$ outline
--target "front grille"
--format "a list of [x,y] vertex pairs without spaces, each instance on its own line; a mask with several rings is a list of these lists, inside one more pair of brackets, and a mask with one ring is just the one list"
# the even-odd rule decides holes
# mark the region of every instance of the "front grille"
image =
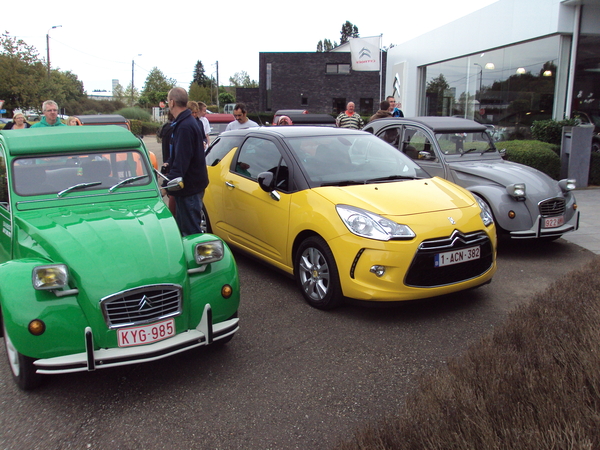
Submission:
[[117,293],[101,300],[101,307],[108,327],[112,329],[128,326],[140,325],[175,316],[180,314],[182,309],[182,286],[171,284],[161,284],[141,287]]
[[559,198],[555,198],[553,199],[549,199],[539,203],[540,216],[556,216],[564,214],[565,210],[565,199]]
[[[432,287],[448,285],[468,280],[479,276],[486,272],[493,264],[493,249],[491,241],[484,232],[478,232],[465,235],[455,230],[450,237],[425,241],[420,245],[406,276],[405,284],[414,287]],[[481,250],[479,259],[442,267],[435,267],[435,255],[444,252],[472,247],[479,244]]]

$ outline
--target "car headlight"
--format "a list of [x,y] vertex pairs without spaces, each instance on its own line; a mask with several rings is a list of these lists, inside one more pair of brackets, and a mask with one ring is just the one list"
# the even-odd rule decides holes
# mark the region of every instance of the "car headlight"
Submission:
[[362,237],[384,241],[392,239],[411,239],[417,235],[406,225],[399,224],[381,216],[362,209],[346,205],[337,205],[336,209],[343,222],[350,231],[354,234]]
[[515,200],[520,201],[524,201],[526,197],[526,187],[525,183],[517,183],[506,186],[506,189],[509,195],[511,195]]
[[33,287],[37,290],[54,290],[61,289],[68,285],[68,270],[66,265],[60,264],[50,265],[38,266],[33,269],[32,279]]
[[563,179],[559,181],[559,185],[560,187],[563,192],[567,192],[576,189],[576,180],[574,179]]
[[488,204],[482,199],[477,195],[474,194],[474,198],[475,198],[481,210],[480,215],[483,222],[486,227],[494,223],[493,214]]
[[204,265],[221,260],[224,256],[224,251],[223,242],[219,240],[214,240],[216,241],[211,241],[197,244],[195,247],[194,252],[196,263],[199,265]]

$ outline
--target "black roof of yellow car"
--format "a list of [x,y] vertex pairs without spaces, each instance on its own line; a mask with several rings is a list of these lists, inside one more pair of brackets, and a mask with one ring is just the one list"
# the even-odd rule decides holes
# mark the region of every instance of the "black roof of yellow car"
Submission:
[[8,154],[12,156],[65,153],[81,150],[102,150],[136,148],[141,145],[140,140],[129,131],[122,127],[113,125],[98,127],[89,127],[75,126],[31,128],[23,130],[0,131],[0,142],[3,142]]

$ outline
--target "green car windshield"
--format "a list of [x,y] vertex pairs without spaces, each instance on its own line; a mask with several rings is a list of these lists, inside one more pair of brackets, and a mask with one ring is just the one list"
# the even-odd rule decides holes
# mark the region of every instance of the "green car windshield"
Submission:
[[129,150],[102,153],[94,152],[86,152],[75,154],[53,156],[18,158],[13,161],[13,175],[14,191],[21,196],[28,196],[54,194],[62,196],[74,191],[86,191],[93,190],[114,191],[126,186],[140,186],[149,184],[151,180],[150,172],[145,159],[139,151]]

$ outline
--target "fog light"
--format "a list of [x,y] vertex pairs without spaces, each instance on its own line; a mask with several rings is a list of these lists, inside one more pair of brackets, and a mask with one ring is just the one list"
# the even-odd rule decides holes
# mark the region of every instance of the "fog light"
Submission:
[[38,336],[44,333],[46,327],[44,322],[38,319],[34,319],[29,323],[28,328],[29,332],[34,336]]
[[229,285],[224,285],[221,290],[221,293],[222,297],[227,299],[230,298],[233,293],[233,290],[231,286]]
[[514,219],[516,217],[516,213],[512,210],[508,212],[508,216],[510,219]]
[[375,265],[370,268],[370,272],[375,274],[378,277],[382,277],[385,273],[385,266]]

